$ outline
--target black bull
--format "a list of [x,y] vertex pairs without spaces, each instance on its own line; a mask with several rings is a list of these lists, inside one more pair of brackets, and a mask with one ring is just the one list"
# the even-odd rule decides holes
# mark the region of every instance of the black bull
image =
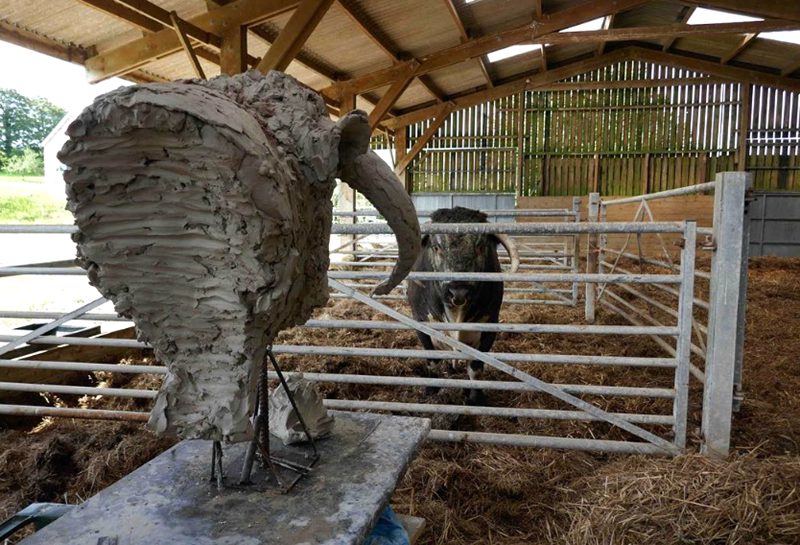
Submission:
[[[409,280],[407,294],[414,318],[419,321],[458,323],[498,323],[505,285],[501,282],[480,282],[459,280],[445,281],[429,281]],[[515,272],[518,267],[519,259],[516,247],[507,235],[465,234],[454,235],[433,234],[422,237],[422,249],[412,270],[426,272],[501,272],[497,251],[497,244],[504,244],[512,260],[511,271]],[[439,209],[431,214],[431,223],[487,223],[487,215],[479,211],[461,207],[449,209]],[[453,331],[448,333],[460,341],[482,351],[489,351],[497,336],[496,332]],[[417,331],[417,336],[426,350],[450,350],[449,346],[434,340],[426,334]],[[479,380],[483,370],[483,361],[473,360],[466,365],[470,380]],[[471,403],[480,403],[483,397],[479,389],[470,389],[468,398]],[[435,365],[435,360],[431,360],[431,366]]]

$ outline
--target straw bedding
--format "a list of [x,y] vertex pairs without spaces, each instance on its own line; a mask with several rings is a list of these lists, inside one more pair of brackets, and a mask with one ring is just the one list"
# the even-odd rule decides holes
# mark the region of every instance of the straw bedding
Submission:
[[[712,461],[693,453],[675,458],[606,455],[593,453],[498,447],[472,444],[428,444],[423,448],[392,499],[397,511],[427,518],[429,525],[420,542],[427,545],[554,543],[569,544],[632,543],[693,544],[800,543],[800,336],[800,259],[758,258],[751,263],[745,369],[746,401],[734,421],[733,441],[738,449],[725,461]],[[0,518],[33,501],[82,501],[167,448],[171,441],[157,438],[136,425],[119,423],[45,420],[33,430],[0,430]],[[661,353],[649,339],[500,334],[495,351],[647,356]],[[464,417],[457,419],[438,418],[434,427],[621,439],[628,436],[601,423],[544,421],[491,417]],[[527,364],[524,369],[548,381],[557,382],[671,387],[671,374],[619,368],[571,367]],[[286,369],[409,376],[428,373],[424,361],[283,356],[281,360]],[[283,333],[280,343],[301,342],[418,348],[412,332],[382,331],[296,330]],[[458,392],[442,392],[439,399],[426,399],[417,388],[394,390],[352,385],[328,385],[326,395],[339,398],[461,403]],[[502,317],[508,322],[581,323],[581,309],[522,307]],[[608,410],[646,413],[669,412],[668,400],[587,396]],[[538,394],[490,392],[491,406],[565,408],[561,404]],[[373,313],[351,302],[334,301],[317,316],[368,319]],[[158,376],[101,375],[94,379],[115,386],[156,388]],[[82,405],[146,411],[148,401],[82,398]],[[690,452],[697,452],[700,391],[694,387],[690,412]],[[501,374],[490,371],[487,378],[500,379]],[[663,434],[666,428],[650,427]]]

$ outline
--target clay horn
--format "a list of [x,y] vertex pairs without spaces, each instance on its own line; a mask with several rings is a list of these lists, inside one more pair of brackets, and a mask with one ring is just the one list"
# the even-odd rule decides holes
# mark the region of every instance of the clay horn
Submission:
[[396,237],[399,256],[389,278],[374,289],[373,295],[386,295],[404,279],[414,264],[421,247],[421,236],[415,208],[405,189],[391,168],[376,154],[368,149],[370,132],[367,115],[360,111],[354,111],[343,117],[337,125],[341,132],[341,138],[339,144],[340,178],[365,196],[386,220]]
[[511,267],[510,272],[513,273],[517,272],[520,264],[519,253],[518,248],[516,244],[508,234],[496,234],[495,236],[499,242],[501,244],[505,247],[509,255],[511,262]]

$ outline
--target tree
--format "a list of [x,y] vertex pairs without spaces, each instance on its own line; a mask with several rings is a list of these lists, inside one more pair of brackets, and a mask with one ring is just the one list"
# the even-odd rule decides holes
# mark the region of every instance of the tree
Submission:
[[42,141],[63,116],[65,111],[47,100],[42,98],[30,98],[10,89],[0,89],[0,149],[5,155],[8,161],[13,156],[22,154],[24,150],[30,148],[41,154]]

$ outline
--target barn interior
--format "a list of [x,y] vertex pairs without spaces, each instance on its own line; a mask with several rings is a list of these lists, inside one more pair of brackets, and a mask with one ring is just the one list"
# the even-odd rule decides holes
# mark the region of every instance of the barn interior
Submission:
[[[426,520],[417,544],[630,543],[651,539],[666,543],[800,543],[800,508],[795,489],[800,477],[800,337],[800,233],[800,4],[775,0],[294,0],[6,0],[0,3],[0,39],[83,67],[93,84],[117,76],[142,85],[270,70],[284,71],[320,94],[334,120],[358,108],[368,113],[372,148],[389,163],[425,222],[435,208],[462,205],[489,213],[494,232],[512,235],[522,251],[520,271],[505,281],[505,297],[485,374],[487,401],[479,406],[466,404],[464,369],[432,374],[412,325],[400,325],[383,307],[410,315],[404,287],[366,303],[351,290],[369,292],[397,260],[397,248],[376,213],[345,183],[337,188],[329,277],[340,286],[306,326],[283,331],[273,349],[287,373],[302,372],[319,386],[329,409],[430,417],[432,432],[390,500],[396,512]],[[82,503],[174,444],[143,429],[165,369],[111,306],[52,308],[45,301],[34,310],[0,306],[0,520],[35,502]],[[12,281],[45,277],[69,290],[86,275],[71,262],[26,263],[12,258],[0,270],[0,302],[20,288]],[[70,236],[73,226],[0,225],[0,237]],[[492,362],[509,363],[542,384],[512,378]],[[588,414],[547,387],[594,406]],[[433,379],[445,387],[431,397],[422,388]],[[604,283],[586,281],[591,274],[606,275]],[[509,256],[500,251],[505,274],[509,274]]]

